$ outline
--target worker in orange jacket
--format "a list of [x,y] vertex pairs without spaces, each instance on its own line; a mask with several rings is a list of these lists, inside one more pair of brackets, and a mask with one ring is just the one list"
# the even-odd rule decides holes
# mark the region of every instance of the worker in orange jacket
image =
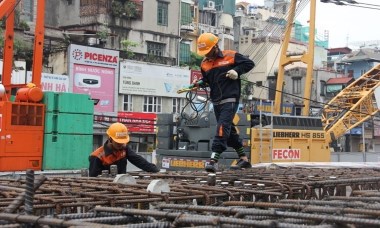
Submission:
[[242,141],[233,122],[233,119],[238,109],[241,93],[241,83],[240,76],[250,71],[255,66],[254,62],[247,57],[235,51],[229,50],[221,50],[218,45],[219,38],[211,33],[202,33],[197,41],[198,54],[205,57],[201,63],[201,69],[202,77],[199,81],[194,79],[193,84],[197,87],[201,84],[210,88],[210,99],[213,104],[214,112],[217,122],[217,128],[212,145],[212,152],[210,161],[205,168],[208,172],[217,172],[217,163],[222,153],[226,150],[228,146],[233,147],[240,158],[236,165],[230,167],[233,169],[241,169],[250,168],[251,165],[245,152]]
[[89,157],[89,177],[95,177],[101,174],[103,170],[108,170],[110,173],[110,165],[117,165],[118,174],[122,174],[126,173],[127,165],[127,160],[137,167],[147,172],[159,172],[159,170],[154,164],[149,162],[130,148],[131,147],[127,145],[130,140],[127,127],[123,124],[119,122],[111,124],[107,131],[108,139],[104,144],[104,145],[93,151]]

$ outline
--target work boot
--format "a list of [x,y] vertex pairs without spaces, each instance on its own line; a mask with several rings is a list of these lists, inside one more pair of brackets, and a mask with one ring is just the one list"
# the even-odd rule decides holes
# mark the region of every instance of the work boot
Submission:
[[236,165],[232,165],[230,168],[231,170],[235,170],[242,169],[252,168],[252,166],[249,162],[242,159],[239,159],[239,160]]
[[209,164],[207,166],[206,164],[205,170],[208,172],[215,173],[217,169],[217,161],[213,160],[210,160]]

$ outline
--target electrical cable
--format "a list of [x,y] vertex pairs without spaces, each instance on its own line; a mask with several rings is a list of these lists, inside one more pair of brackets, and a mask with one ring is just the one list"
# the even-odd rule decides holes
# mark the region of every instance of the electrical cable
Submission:
[[332,105],[324,102],[320,102],[312,99],[306,98],[289,93],[268,87],[264,86],[260,85],[262,86],[257,85],[257,83],[249,81],[244,79],[240,79],[240,80],[245,81],[249,83],[255,84],[254,85],[259,87],[263,87],[269,90],[273,90],[280,93],[288,95],[293,97],[298,98],[301,100],[308,100],[316,103],[323,104],[323,106],[328,106],[334,108],[338,108],[341,110],[348,111],[352,112],[369,116],[376,116],[369,113],[359,112],[361,111],[352,110],[345,108],[341,108],[338,106]]
[[[200,112],[205,109],[210,99],[206,85],[201,84],[199,87],[205,90],[206,98],[204,101],[194,101],[198,98],[199,89],[195,90],[191,90],[186,93],[186,103],[182,109],[180,114],[181,120],[190,121],[196,119],[199,115]],[[188,105],[193,112],[190,116],[186,115],[186,114],[185,110]]]
[[[253,43],[247,48],[245,50],[242,54],[250,56],[254,53],[256,54],[252,58],[257,66],[267,54],[268,50],[270,50],[274,44],[274,43],[267,39],[266,40],[265,44],[261,45],[255,45]],[[338,109],[340,107],[335,107],[326,103],[299,96],[282,91],[278,91],[277,89],[273,89],[263,85],[259,86],[254,82],[242,78],[239,80],[254,84],[255,86],[260,87],[265,89],[266,88],[270,90],[274,90],[277,92],[298,98],[301,100],[308,100],[318,104],[323,104],[324,106],[328,105]],[[268,34],[274,35],[282,35],[281,30],[279,25],[275,26],[271,23],[267,23],[267,24],[262,31],[258,36],[260,38],[268,38],[264,34],[267,30],[268,27],[273,27]],[[196,114],[193,119],[199,115],[199,111],[195,108],[195,103],[193,102],[195,95],[192,99],[192,90],[186,96],[188,103],[182,110],[181,115],[182,116],[184,112],[186,106],[189,105],[194,110]],[[305,7],[311,0],[301,0],[296,9],[295,18],[300,14]],[[354,112],[373,116],[369,113],[365,113],[353,110],[346,109],[344,110]],[[277,57],[281,50],[282,44],[281,44],[276,56]],[[205,102],[203,108],[206,106],[206,102],[210,101],[208,96]],[[285,18],[289,14],[289,10],[286,15],[279,19]],[[287,27],[293,25],[288,23]],[[274,61],[271,67],[273,70]],[[252,70],[246,73],[247,76]],[[276,36],[279,37],[281,36]]]
[[[256,65],[266,56],[268,52],[267,50],[271,50],[274,45],[274,42],[269,42],[269,40],[267,40],[267,41],[257,52],[252,58]],[[296,9],[295,16],[295,18],[300,14],[309,2],[309,0],[302,0],[298,5]],[[275,27],[274,28],[269,34],[274,34],[276,38],[277,37],[281,37],[282,32],[279,25]],[[277,53],[275,60],[277,58],[282,48],[283,44],[284,43],[280,43],[280,46],[277,52]],[[279,17],[282,19],[288,16],[290,12],[288,11],[283,17]],[[269,71],[270,72],[271,72],[274,66],[275,62],[274,60],[273,63]],[[287,25],[286,29],[290,29],[287,27],[292,26],[292,24],[294,23],[287,23]],[[250,74],[254,69],[251,70],[251,71],[245,74],[246,75]],[[249,56],[257,49],[254,49],[251,54],[250,52],[248,55]],[[260,90],[262,91],[258,95],[261,96],[261,93],[265,90]],[[249,46],[251,47],[254,46],[253,43]],[[265,28],[262,30],[264,31],[267,29]],[[262,36],[260,33],[259,37]],[[269,24],[268,22],[267,27]],[[258,45],[255,46],[258,47]]]
[[[250,56],[258,49],[259,49],[256,53],[252,58],[256,65],[258,65],[264,57],[268,54],[269,50],[271,50],[275,43],[270,40],[271,39],[266,39],[266,41],[264,45],[256,45],[254,49],[247,55]],[[296,10],[294,17],[295,18],[299,15],[310,1],[311,0],[303,0],[297,5]],[[274,37],[278,37],[279,41],[281,41],[281,34],[283,33],[279,25],[278,25],[273,28],[273,30],[268,34],[272,34]],[[276,58],[277,58],[284,44],[280,42],[280,45],[277,52]],[[287,11],[287,13],[281,17],[278,18],[283,19],[289,17],[290,11]],[[287,23],[287,26],[285,30],[290,28],[287,27],[294,25],[293,24],[293,23]],[[275,61],[273,61],[273,63],[270,69],[269,70],[270,73],[274,67]],[[251,71],[246,73],[247,77],[251,72],[255,70],[253,68]],[[259,37],[263,35],[262,34],[266,29],[266,27],[265,27]],[[265,90],[261,90],[259,93],[259,98],[261,95],[261,93]],[[250,46],[250,48],[255,45],[252,43]],[[270,25],[271,26],[268,22],[267,27]],[[277,13],[276,16],[278,15]]]
[[[191,90],[186,93],[186,98],[187,102],[185,106],[182,108],[181,113],[180,115],[182,119],[189,121],[196,119],[199,115],[200,112],[206,108],[208,102],[211,100],[207,89],[207,85],[204,83],[198,85],[201,87],[205,92],[206,98],[204,101],[196,102],[193,101],[197,98],[198,90]],[[192,116],[189,117],[185,115],[185,110],[187,106],[191,106],[190,107],[193,112]],[[217,88],[218,86],[220,96],[217,100],[221,99],[222,97],[223,92],[221,87],[219,83],[220,82],[216,80]],[[216,76],[217,77],[225,77],[226,73],[222,73]]]
[[321,2],[326,3],[332,3],[341,6],[349,6],[361,8],[372,9],[376,10],[380,10],[380,8],[373,8],[376,7],[380,7],[380,5],[365,3],[358,2],[353,0],[326,0]]
[[[256,40],[260,41],[261,40],[265,39],[266,42],[262,45],[256,45],[255,43],[251,43],[251,44],[242,54],[250,56],[253,54],[252,59],[257,66],[261,61],[267,54],[269,49],[270,50],[274,45],[274,40],[281,40],[282,31],[281,28],[280,24],[273,25],[273,23],[268,22],[266,26],[262,29],[261,33],[257,36]],[[295,16],[295,18],[300,14],[309,2],[311,0],[302,0],[298,5],[296,9]],[[288,10],[285,15],[281,13],[277,12],[274,16],[274,17],[279,19],[279,20],[287,18],[290,12]],[[287,27],[292,26],[292,22],[289,26],[289,23],[287,23]],[[268,37],[268,33],[269,35],[269,39],[267,39]],[[268,28],[272,27],[272,29]]]

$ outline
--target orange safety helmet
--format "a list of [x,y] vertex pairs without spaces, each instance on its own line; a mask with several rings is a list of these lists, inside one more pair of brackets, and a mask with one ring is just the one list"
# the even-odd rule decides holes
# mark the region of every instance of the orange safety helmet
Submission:
[[124,144],[128,143],[130,139],[128,134],[129,132],[127,128],[124,124],[118,122],[111,124],[106,133],[114,141],[117,143]]
[[197,41],[198,53],[199,55],[203,56],[210,52],[213,47],[218,43],[218,37],[211,33],[204,33],[202,34],[201,34]]

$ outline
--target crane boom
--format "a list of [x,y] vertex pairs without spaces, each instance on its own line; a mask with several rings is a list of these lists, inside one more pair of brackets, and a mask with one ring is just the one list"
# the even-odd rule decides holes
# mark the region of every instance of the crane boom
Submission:
[[344,134],[349,130],[359,125],[374,115],[379,111],[374,99],[374,92],[377,87],[380,86],[380,64],[379,64],[360,77],[344,89],[324,106],[322,116],[322,120],[326,134],[330,142],[335,139]]

